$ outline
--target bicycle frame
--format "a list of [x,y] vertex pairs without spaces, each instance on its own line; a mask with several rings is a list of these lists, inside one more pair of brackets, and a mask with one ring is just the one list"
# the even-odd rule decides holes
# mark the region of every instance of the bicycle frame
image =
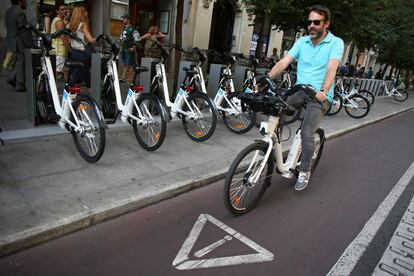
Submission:
[[[293,141],[289,151],[288,156],[285,162],[283,162],[283,154],[281,142],[278,134],[274,131],[277,130],[279,125],[279,117],[269,116],[269,120],[261,123],[260,130],[261,133],[266,133],[262,141],[269,145],[263,160],[268,160],[268,158],[275,158],[276,164],[277,169],[283,177],[288,178],[293,178],[293,170],[301,163],[298,162],[301,152],[301,130],[299,129],[296,134]],[[267,162],[263,162],[257,172],[249,177],[249,180],[253,183],[257,183],[262,173]],[[259,157],[259,153],[256,152],[252,162],[249,166],[248,171],[252,168],[251,167]],[[271,155],[273,151],[273,157]]]
[[[43,75],[46,74],[49,83],[47,84],[49,85],[55,110],[56,113],[60,116],[59,125],[64,130],[67,124],[72,127],[75,132],[82,132],[83,130],[79,120],[72,106],[73,94],[68,93],[65,88],[63,91],[63,96],[62,103],[60,103],[57,88],[56,82],[53,71],[51,63],[50,57],[45,49],[42,49],[42,58],[41,56],[42,71],[39,76],[39,81]],[[82,110],[83,115],[88,119],[90,124],[92,124],[85,110]],[[76,123],[75,125],[69,118],[71,113]]]
[[[114,85],[115,94],[116,98],[116,102],[117,106],[121,113],[121,119],[124,123],[128,123],[128,119],[136,120],[138,124],[143,124],[147,121],[143,119],[143,115],[140,109],[137,105],[136,100],[139,96],[139,93],[136,93],[129,88],[128,91],[127,96],[125,100],[125,104],[122,104],[122,99],[120,87],[119,82],[118,72],[116,60],[112,58],[108,60],[107,65],[108,73],[105,75],[103,83],[105,83],[109,77],[111,85]],[[132,115],[133,110],[134,106],[137,111],[138,117]],[[145,106],[146,110],[145,111],[148,116],[151,116],[147,108]]]
[[[223,89],[224,83],[226,79],[225,77],[222,77],[219,83],[219,85],[217,93],[213,101],[214,101],[215,104],[218,110],[230,114],[237,116],[242,113],[234,104],[234,103],[229,100],[227,96],[228,93],[232,93],[235,92],[234,84],[233,79],[227,79],[229,85]],[[232,74],[231,69],[231,63],[224,68],[223,73],[224,74],[229,76]],[[224,108],[221,106],[223,102],[224,99],[229,107],[230,108]],[[233,99],[237,102],[239,100],[237,99]]]
[[[155,83],[161,81],[161,86],[163,91],[166,106],[171,109],[168,111],[172,119],[175,119],[177,117],[177,113],[187,116],[191,119],[195,119],[198,116],[192,107],[189,103],[187,99],[189,92],[186,90],[184,90],[180,87],[174,102],[171,102],[169,98],[168,85],[167,86],[165,66],[161,58],[160,62],[155,65],[156,70],[156,74],[153,79],[150,86],[159,85]],[[188,107],[190,112],[186,112],[181,109],[185,102]],[[197,114],[201,113],[196,106],[193,107],[197,109]]]

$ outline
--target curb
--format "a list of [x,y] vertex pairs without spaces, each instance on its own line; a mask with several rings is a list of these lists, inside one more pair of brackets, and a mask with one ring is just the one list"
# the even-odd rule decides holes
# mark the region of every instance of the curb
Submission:
[[[15,234],[0,244],[0,258],[34,246],[39,244],[62,236],[114,218],[127,213],[132,212],[150,205],[179,195],[186,192],[205,186],[211,183],[222,179],[226,176],[227,170],[222,169],[190,180],[182,181],[156,191],[152,191],[125,199],[109,206],[96,210],[89,210],[85,213],[75,215],[71,217],[59,220],[40,228],[29,229]],[[400,111],[362,123],[350,128],[327,135],[325,139],[330,140],[366,126],[370,125],[400,114],[414,110],[414,107]],[[287,153],[286,149],[283,154]]]

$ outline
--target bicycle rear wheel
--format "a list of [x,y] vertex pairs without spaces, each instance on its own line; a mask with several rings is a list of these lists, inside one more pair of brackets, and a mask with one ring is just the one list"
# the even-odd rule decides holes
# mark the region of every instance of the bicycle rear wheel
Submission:
[[[145,121],[143,124],[139,124],[134,119],[133,124],[134,133],[139,143],[145,150],[149,151],[153,151],[159,148],[162,144],[165,138],[167,125],[165,116],[165,112],[163,112],[161,104],[157,97],[151,94],[147,93],[141,93],[136,102],[137,105],[142,115],[142,119]],[[134,106],[132,113],[135,117],[139,117],[137,109]]]
[[353,118],[362,118],[366,116],[369,113],[370,109],[370,104],[368,100],[364,97],[360,95],[354,94],[356,95],[352,95],[349,99],[345,101],[344,106],[346,113]]
[[[105,127],[98,108],[95,102],[91,97],[78,95],[73,104],[74,111],[79,121],[79,125],[81,129],[79,132],[73,131],[72,132],[73,139],[76,147],[81,156],[88,162],[92,163],[98,161],[102,156],[104,152],[106,140]],[[72,114],[71,120],[75,125],[76,123]]]
[[[248,107],[248,109],[243,113],[242,111],[241,102],[237,97],[242,93],[238,92],[234,92],[227,98],[237,110],[241,112],[239,115],[235,116],[224,112],[223,121],[226,127],[231,131],[238,134],[242,134],[247,132],[253,127],[256,120],[256,112],[252,110]],[[224,100],[223,108],[230,108],[228,102]]]
[[[268,143],[257,142],[248,146],[239,153],[233,162],[227,174],[224,184],[224,202],[227,209],[234,215],[241,215],[251,211],[262,197],[265,191],[270,184],[272,174],[274,165],[274,160],[272,154],[266,161],[264,158],[268,147]],[[264,168],[256,183],[252,183],[251,176],[255,175],[259,170],[263,163],[264,164]]]
[[362,90],[357,93],[363,96],[368,99],[372,107],[373,103],[374,105],[375,98],[374,94],[371,92],[367,90]]
[[210,138],[214,132],[216,127],[217,121],[217,115],[215,106],[209,97],[205,94],[196,92],[189,95],[187,98],[190,107],[184,104],[183,111],[191,114],[187,115],[182,115],[182,123],[185,131],[188,136],[193,140],[197,142],[201,142],[206,140]]
[[406,90],[402,89],[399,89],[397,90],[399,94],[396,94],[395,91],[393,96],[396,101],[401,102],[405,101],[408,97],[408,92]]

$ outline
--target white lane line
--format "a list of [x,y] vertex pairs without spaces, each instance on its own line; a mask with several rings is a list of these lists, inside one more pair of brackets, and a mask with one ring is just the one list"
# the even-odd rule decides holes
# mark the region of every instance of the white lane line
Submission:
[[406,187],[410,182],[414,175],[414,161],[400,179],[396,185],[383,202],[379,206],[373,216],[367,222],[362,230],[347,248],[336,263],[327,274],[331,276],[342,275],[349,275],[369,245],[379,229],[387,217],[393,207]]

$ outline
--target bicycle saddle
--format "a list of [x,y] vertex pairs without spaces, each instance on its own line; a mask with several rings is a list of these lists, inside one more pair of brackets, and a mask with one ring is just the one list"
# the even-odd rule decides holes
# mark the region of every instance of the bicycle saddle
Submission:
[[138,74],[140,73],[149,71],[149,68],[148,67],[140,66],[142,67],[138,66],[136,67],[135,68],[137,74]]
[[234,79],[235,76],[234,75],[230,75],[223,73],[220,74],[222,78],[229,79]]
[[185,67],[182,69],[188,74],[198,74],[198,72],[196,70]]

